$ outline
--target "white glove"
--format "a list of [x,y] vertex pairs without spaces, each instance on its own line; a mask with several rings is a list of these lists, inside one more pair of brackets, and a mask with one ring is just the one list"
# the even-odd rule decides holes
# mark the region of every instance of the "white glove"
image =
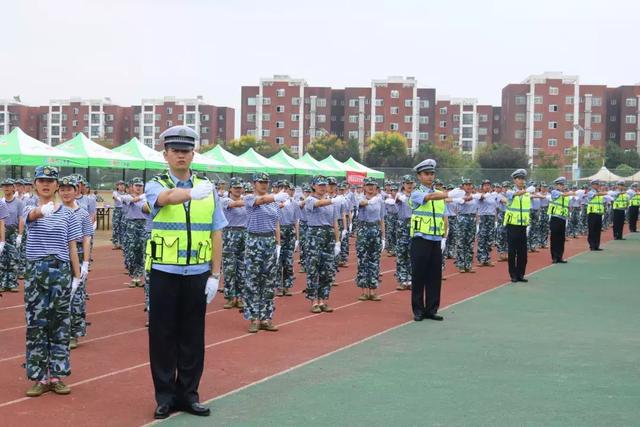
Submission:
[[43,216],[43,217],[47,217],[53,214],[55,207],[53,202],[48,202],[48,203],[40,207],[40,210]]
[[526,229],[526,235],[529,236],[530,228],[530,226],[527,226]]
[[219,284],[219,279],[213,277],[209,277],[207,280],[205,288],[206,301],[208,305],[214,298],[216,296]]
[[386,247],[386,241],[387,240],[383,239],[381,241],[381,251],[384,251]]
[[340,254],[341,250],[341,246],[340,242],[336,242],[334,245],[334,256],[338,256]]
[[407,196],[403,193],[398,193],[396,197],[397,197],[397,199],[404,203],[406,203],[407,199]]
[[295,240],[294,245],[294,252],[296,252],[298,250],[299,246],[299,241],[297,240]]
[[475,193],[473,194],[472,195],[472,199],[478,200],[482,198],[482,194],[480,193]]
[[338,195],[331,199],[331,203],[334,204],[340,204],[344,203],[346,199],[342,195]]
[[144,194],[141,194],[139,197],[138,195],[139,201],[144,201],[148,200],[146,198],[146,194],[142,193]]
[[276,260],[279,260],[280,255],[281,251],[281,245],[276,245]]
[[441,241],[441,250],[444,251],[446,247],[446,241],[447,241],[446,237],[443,237]]
[[126,194],[121,197],[121,201],[126,204],[128,204],[132,202],[133,198],[131,195]]
[[448,192],[448,197],[453,199],[458,198],[464,197],[466,193],[464,190],[457,188],[454,189]]
[[86,280],[88,276],[89,270],[89,262],[85,261],[84,261],[81,266],[81,270],[80,279],[82,280]]
[[72,279],[71,288],[71,297],[72,299],[74,295],[80,284],[82,279],[80,278],[73,277]]
[[530,186],[526,188],[526,191],[532,194],[532,192],[533,194],[536,190],[534,186]]
[[392,198],[386,198],[384,201],[384,203],[391,206],[395,205],[395,200]]
[[291,200],[289,199],[288,199],[283,203],[283,207],[289,206],[291,204]]
[[580,189],[575,192],[576,196],[580,197],[584,196],[585,192],[585,190]]
[[460,204],[464,204],[465,202],[463,198],[459,197],[457,198],[452,199],[453,202]]
[[16,238],[16,248],[20,248],[22,243],[22,235],[18,235]]
[[284,202],[290,199],[288,193],[287,193],[283,191],[280,192],[275,194],[274,197],[274,201],[279,203],[280,202]]
[[347,229],[343,229],[341,233],[341,239],[344,239],[347,235],[348,232]]
[[192,200],[201,200],[207,198],[214,190],[214,185],[209,181],[204,181],[199,183],[192,188],[190,193]]
[[3,251],[5,246],[5,242],[3,241],[1,241],[0,244],[0,255],[1,255]]
[[350,223],[349,226],[349,233],[352,233],[352,229],[353,223]]

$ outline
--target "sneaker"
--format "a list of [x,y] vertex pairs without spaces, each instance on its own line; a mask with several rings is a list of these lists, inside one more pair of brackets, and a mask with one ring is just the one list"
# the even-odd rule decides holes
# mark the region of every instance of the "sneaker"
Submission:
[[267,320],[269,321],[262,321],[259,326],[260,329],[263,330],[274,332],[279,330],[279,328],[273,324],[271,320]]
[[248,328],[248,332],[251,333],[257,333],[259,329],[258,322],[256,321],[251,321],[251,322]]
[[60,379],[58,381],[50,383],[49,387],[51,391],[52,391],[57,394],[63,395],[67,395],[71,393],[71,388],[63,383]]
[[39,381],[37,382],[36,382],[27,390],[26,395],[29,397],[38,397],[47,392],[50,390],[49,385]]
[[126,283],[124,284],[128,286],[128,288],[135,288],[136,286],[134,281],[133,280],[129,283]]
[[17,288],[10,288],[9,287],[8,292],[13,293],[18,293],[19,291],[19,289]]
[[404,284],[399,284],[401,285],[398,285],[395,289],[399,291],[406,290],[406,288]]
[[326,304],[322,304],[319,306],[322,312],[330,313],[334,311],[334,309],[327,304],[325,303]]
[[242,309],[245,307],[244,302],[241,300],[237,300],[236,305],[237,308]]
[[78,347],[78,342],[77,338],[71,338],[69,347],[70,349],[74,349]]
[[139,287],[144,287],[144,285],[140,279],[137,279],[136,282],[136,286]]
[[302,266],[299,270],[299,273],[306,273],[306,269],[303,267]]
[[291,296],[293,295],[291,291],[288,288],[284,290],[283,293],[284,296]]
[[321,313],[322,311],[322,310],[318,304],[313,304],[313,305],[310,311],[313,313]]
[[223,305],[223,309],[230,309],[236,306],[236,303],[232,300],[227,300],[227,302]]
[[381,301],[382,299],[381,297],[374,293],[369,295],[369,300],[374,301]]
[[358,300],[363,301],[365,301],[369,299],[369,296],[366,294],[365,293],[361,294],[358,298]]

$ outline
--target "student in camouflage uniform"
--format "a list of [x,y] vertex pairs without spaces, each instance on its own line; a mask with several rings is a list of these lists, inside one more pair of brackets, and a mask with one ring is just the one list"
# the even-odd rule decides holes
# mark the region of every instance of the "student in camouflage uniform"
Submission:
[[385,214],[384,218],[385,226],[385,239],[387,247],[387,256],[391,257],[396,256],[397,250],[398,216],[398,208],[396,204],[396,197],[398,193],[398,185],[392,181],[389,185],[389,191],[384,201],[385,205]]
[[0,254],[0,291],[18,292],[18,279],[20,259],[19,252],[22,245],[24,226],[24,218],[22,217],[23,205],[22,201],[15,196],[15,181],[12,179],[7,179],[2,182],[2,188],[4,195],[3,201],[6,207],[9,216],[4,221],[4,226],[5,232],[4,239],[5,243],[4,250]]
[[490,180],[483,180],[481,187],[480,197],[477,199],[478,219],[477,246],[476,256],[479,267],[493,267],[494,265],[491,261],[491,254],[493,242],[495,235],[495,226],[497,206],[497,202],[496,195],[492,193],[491,184]]
[[244,261],[247,219],[245,205],[243,200],[244,184],[242,179],[234,176],[230,181],[229,195],[220,199],[228,224],[223,231],[223,246],[222,267],[224,279],[224,296],[227,302],[223,305],[224,309],[238,308],[243,310],[244,306],[242,299],[244,282],[245,260]]
[[69,176],[59,179],[59,192],[63,205],[72,210],[81,227],[82,236],[73,243],[76,244],[79,261],[81,262],[81,268],[80,283],[71,300],[70,343],[70,349],[75,349],[78,345],[78,339],[86,335],[86,282],[89,270],[89,259],[90,241],[93,234],[93,227],[88,212],[80,207],[76,202],[76,198],[78,191],[78,185],[74,177]]
[[[445,199],[445,215],[448,220],[448,231],[446,236],[446,242],[442,258],[447,259],[454,259],[456,255],[457,235],[457,224],[459,203],[449,199],[447,202]],[[453,190],[454,186],[450,184],[447,187],[447,191]]]
[[456,255],[455,264],[460,273],[476,273],[472,267],[474,246],[476,233],[477,217],[477,199],[472,195],[473,185],[470,179],[463,179],[462,184],[462,188],[466,193],[461,203],[458,208],[458,213],[456,241]]
[[70,374],[69,346],[70,334],[70,301],[80,282],[80,267],[75,241],[82,237],[81,226],[70,208],[53,203],[58,186],[58,172],[56,168],[45,166],[36,167],[35,178],[36,189],[39,199],[37,206],[31,205],[26,206],[23,214],[29,231],[26,244],[27,268],[25,274],[26,350],[26,370],[28,379],[35,382],[25,393],[30,397],[37,397],[48,391],[52,391],[57,394],[69,394],[72,389],[63,383],[62,378]]
[[587,223],[587,208],[588,202],[586,198],[586,193],[589,189],[588,185],[584,184],[582,187],[582,194],[580,197],[580,204],[579,227],[579,235],[586,235],[588,226]]
[[123,222],[123,206],[121,197],[127,194],[125,191],[125,182],[121,180],[117,182],[116,187],[112,194],[112,198],[114,202],[114,206],[112,218],[112,236],[111,240],[113,244],[113,249],[121,249],[124,238]]
[[289,195],[289,199],[279,203],[279,220],[281,249],[277,269],[277,296],[292,296],[291,290],[294,280],[293,261],[294,263],[294,253],[299,244],[299,209],[293,199],[294,191],[293,187],[286,179],[279,182],[278,191],[284,191]]
[[[340,203],[333,204],[334,216],[337,221],[338,229],[341,234],[341,239],[348,233],[347,226],[348,205],[346,200],[343,196]],[[337,196],[337,179],[331,176],[326,178],[328,183],[327,192],[327,198],[333,198]],[[339,272],[340,254],[335,256],[335,270]]]
[[276,270],[281,248],[278,218],[278,203],[283,202],[289,199],[289,195],[284,192],[273,194],[268,193],[270,178],[268,174],[263,172],[253,173],[254,193],[245,195],[244,199],[247,215],[247,232],[244,257],[245,261],[244,318],[250,321],[248,332],[255,333],[259,330],[276,331],[280,329],[272,323],[273,314],[275,310],[274,302],[276,283]]
[[306,273],[307,251],[307,232],[308,230],[306,216],[304,209],[305,200],[308,198],[311,193],[311,187],[305,182],[302,186],[303,193],[302,197],[298,202],[300,219],[299,224],[300,236],[299,247],[300,251],[299,262],[300,266],[299,273]]
[[142,281],[144,272],[145,262],[144,258],[146,241],[145,236],[145,229],[146,217],[142,209],[146,202],[146,198],[143,192],[144,188],[144,182],[140,177],[136,177],[131,180],[132,189],[131,194],[122,197],[125,208],[126,234],[124,250],[125,260],[125,265],[131,281],[128,286],[132,288],[137,287],[143,287]]
[[[570,197],[569,208],[570,212],[566,232],[567,237],[577,238],[579,225],[580,208],[580,204],[579,197]],[[574,192],[578,190],[578,186],[572,186],[571,189]]]
[[539,195],[536,189],[536,183],[530,180],[528,190],[531,196],[530,223],[528,230],[527,243],[529,252],[538,252],[539,242],[538,232],[539,234],[540,208],[541,204]]
[[341,230],[341,251],[338,258],[339,260],[338,267],[346,267],[347,265],[349,254],[349,239],[352,220],[352,211],[353,209],[352,200],[349,196],[348,185],[344,180],[338,187],[338,195],[345,197],[344,205],[346,210],[345,217],[347,222]]
[[[9,216],[9,211],[6,204],[4,200],[0,199],[0,260],[4,260],[4,255],[7,248],[5,237],[6,233],[5,232],[5,222]],[[3,287],[0,291],[0,296],[4,289]],[[4,279],[1,276],[0,279]]]
[[410,222],[412,211],[408,201],[415,186],[415,179],[410,175],[404,175],[402,178],[402,185],[401,190],[397,193],[396,202],[398,210],[398,222],[396,256],[396,270],[395,275],[398,282],[397,290],[411,290],[411,270],[410,247],[411,240],[410,227]]
[[328,303],[335,273],[335,257],[340,254],[340,234],[336,217],[336,208],[345,202],[344,196],[337,196],[332,198],[327,195],[327,188],[328,180],[324,176],[318,175],[313,178],[312,183],[313,193],[306,199],[304,207],[307,221],[307,263],[306,298],[311,301],[311,313],[334,312]]
[[357,272],[356,281],[357,287],[362,288],[362,293],[358,299],[362,301],[381,301],[381,297],[377,295],[376,290],[379,286],[380,260],[381,252],[385,249],[384,228],[384,204],[381,196],[376,190],[376,181],[372,178],[367,177],[364,181],[364,191],[357,199],[359,208],[358,215],[358,222],[356,238]]
[[496,240],[496,248],[498,255],[498,261],[503,262],[508,261],[507,232],[506,227],[503,223],[507,205],[507,199],[504,194],[509,187],[509,182],[506,181],[501,184],[496,186],[497,193],[498,207],[495,242]]
[[538,230],[538,246],[545,249],[548,247],[549,231],[549,223],[550,217],[548,213],[548,209],[550,202],[550,194],[548,191],[548,185],[542,181],[540,184],[539,193],[541,205],[540,214],[540,218]]

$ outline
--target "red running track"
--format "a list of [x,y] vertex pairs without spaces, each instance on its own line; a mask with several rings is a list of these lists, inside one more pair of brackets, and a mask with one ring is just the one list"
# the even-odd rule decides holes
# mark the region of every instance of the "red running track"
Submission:
[[[143,289],[127,289],[121,252],[105,247],[96,248],[94,269],[90,274],[88,286],[91,298],[87,303],[88,317],[92,324],[71,357],[72,374],[65,382],[73,387],[71,395],[63,396],[48,393],[38,398],[27,398],[24,393],[31,384],[25,379],[24,354],[25,323],[22,292],[15,294],[4,293],[0,305],[0,426],[55,426],[65,423],[87,426],[136,426],[152,421],[155,405],[148,363],[147,329],[143,326],[146,318],[143,308]],[[356,268],[353,259],[355,252],[352,248],[350,264],[336,275],[337,286],[332,289],[331,304],[337,310],[333,313],[311,314],[308,302],[300,292],[304,287],[304,275],[296,273],[294,297],[277,298],[274,322],[280,326],[280,332],[246,333],[247,323],[236,310],[222,310],[224,300],[220,293],[208,308],[207,313],[205,368],[200,387],[200,398],[204,401],[252,383],[411,320],[410,292],[395,290],[395,258],[383,256],[381,261],[382,283],[379,293],[383,298],[382,302],[358,301],[359,291],[354,282]],[[442,307],[500,286],[509,279],[506,262],[499,263],[493,268],[477,268],[477,274],[460,274],[448,260],[443,284]],[[550,265],[548,249],[537,253],[529,254],[528,273]],[[566,256],[572,256],[587,249],[586,238],[567,241]],[[610,240],[609,233],[603,233],[603,241]],[[437,327],[446,327],[446,320],[441,324]]]

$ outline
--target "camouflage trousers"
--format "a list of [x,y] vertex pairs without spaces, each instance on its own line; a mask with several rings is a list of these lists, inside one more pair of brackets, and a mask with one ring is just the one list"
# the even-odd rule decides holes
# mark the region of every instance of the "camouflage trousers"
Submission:
[[[16,248],[16,241],[18,233],[18,226],[6,226],[5,231],[5,246],[0,258],[0,291],[5,290],[14,289],[18,287],[18,280],[20,257],[18,248]],[[23,240],[22,246],[26,245],[26,240]]]
[[455,264],[458,269],[471,269],[473,258],[473,254],[476,231],[476,214],[462,214],[458,216],[456,228],[456,251]]
[[356,278],[356,283],[357,287],[362,288],[377,289],[379,286],[379,281],[381,246],[382,235],[380,226],[378,222],[369,222],[359,221],[356,239],[357,273]]
[[245,275],[245,252],[246,228],[242,227],[226,227],[223,232],[222,266],[224,281],[224,297],[229,300],[242,297]]
[[411,272],[410,249],[410,243],[411,239],[410,234],[410,218],[399,220],[396,251],[396,271],[395,275],[398,282],[400,283],[407,282],[411,282]]
[[458,220],[458,216],[448,216],[448,229],[447,240],[445,250],[443,254],[443,258],[455,258],[456,250],[457,230]]
[[588,229],[587,224],[587,205],[585,204],[581,205],[580,209],[579,224],[579,233],[582,235],[586,234]]
[[539,220],[537,237],[538,235],[538,247],[548,247],[549,231],[549,221],[550,219],[548,214],[546,208],[542,208],[540,212],[540,216]]
[[295,242],[296,238],[294,225],[280,225],[280,243],[281,247],[277,267],[277,287],[280,288],[290,289],[293,285],[294,278],[293,269],[293,265]]
[[579,208],[575,207],[570,208],[570,212],[568,221],[567,225],[566,236],[569,237],[576,237],[578,233],[579,215]]
[[500,210],[498,213],[496,231],[495,239],[496,249],[499,254],[505,254],[508,252],[507,243],[507,237],[506,226],[503,225],[503,223],[505,212]]
[[245,264],[245,284],[243,292],[243,298],[245,305],[243,315],[246,320],[254,319],[262,321],[272,319],[275,308],[274,301],[276,282],[276,243],[274,234],[263,235],[247,233],[246,237],[244,258]]
[[[70,337],[81,337],[86,335],[86,280],[83,280],[79,285],[71,300],[70,309]],[[78,242],[77,247],[78,255],[80,262],[82,262],[84,253],[82,245],[82,242]]]
[[342,230],[346,228],[347,232],[343,238],[341,237],[341,249],[340,254],[338,258],[340,263],[341,262],[347,263],[350,249],[349,246],[349,238],[350,236],[348,232],[348,225],[343,228],[341,219],[339,222],[339,230],[342,236]]
[[113,212],[112,223],[112,235],[111,242],[116,246],[121,246],[124,242],[124,237],[126,229],[126,225],[124,219],[124,214],[122,208],[114,208]]
[[397,213],[395,214],[389,214],[385,215],[384,219],[385,229],[385,238],[386,248],[389,253],[395,254],[397,250],[396,246],[397,246],[398,217]]
[[331,287],[333,283],[335,274],[334,249],[335,240],[334,235],[334,230],[332,226],[320,226],[316,227],[308,227],[307,234],[308,238],[307,247],[307,252],[308,258],[306,268],[307,273],[306,282],[307,289],[306,298],[313,301],[317,299],[324,300],[329,299]]
[[612,222],[612,207],[610,206],[606,206],[602,221],[602,229],[605,230],[609,228],[611,226]]
[[[145,304],[145,309],[148,314],[150,306],[149,302],[150,298],[150,288],[151,284],[150,277],[150,272],[144,267],[146,264],[146,253],[143,258],[145,263],[143,265],[144,288]],[[144,247],[146,248],[146,243],[150,238],[151,230],[145,230],[143,234]]]
[[527,239],[528,250],[533,250],[538,248],[538,238],[540,215],[540,209],[530,209],[530,220],[529,233]]
[[18,276],[23,277],[26,271],[26,262],[27,264],[26,255],[26,244],[28,237],[27,227],[25,226],[24,228],[22,242],[21,246],[18,249]]
[[126,220],[126,231],[124,244],[123,248],[125,257],[125,266],[131,278],[140,278],[144,272],[144,261],[146,240],[145,239],[145,220],[140,219],[130,220]]
[[299,225],[300,243],[299,241],[300,249],[300,254],[299,261],[306,270],[307,252],[307,243],[308,239],[307,236],[308,226],[306,222],[300,221]]
[[25,276],[26,349],[26,372],[29,380],[44,380],[50,377],[61,377],[70,375],[69,345],[70,327],[71,272],[69,263],[60,261],[51,256],[33,261],[28,261]]
[[493,242],[495,235],[495,215],[480,215],[479,217],[477,237],[477,247],[476,258],[479,263],[486,263],[490,261]]

